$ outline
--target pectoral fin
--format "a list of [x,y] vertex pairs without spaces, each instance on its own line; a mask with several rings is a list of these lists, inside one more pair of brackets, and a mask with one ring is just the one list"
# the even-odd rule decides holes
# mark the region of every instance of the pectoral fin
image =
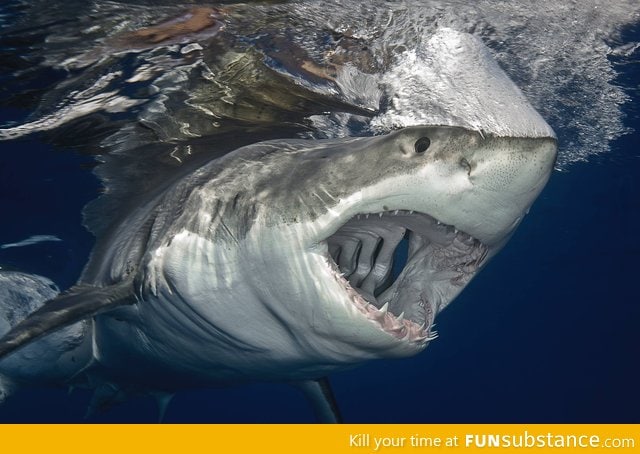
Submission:
[[301,381],[293,384],[301,389],[312,404],[316,417],[320,423],[342,423],[342,418],[336,400],[327,377],[321,379]]
[[0,339],[0,358],[44,335],[79,321],[107,311],[119,306],[132,304],[136,302],[131,281],[125,281],[106,287],[97,287],[86,285],[77,285],[54,299],[48,301],[40,308],[32,313],[25,319],[13,327],[5,336]]

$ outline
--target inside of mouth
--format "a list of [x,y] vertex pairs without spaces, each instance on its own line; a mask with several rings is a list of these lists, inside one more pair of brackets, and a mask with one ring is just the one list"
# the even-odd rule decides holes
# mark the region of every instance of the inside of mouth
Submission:
[[339,272],[353,290],[368,303],[378,309],[388,309],[392,316],[404,318],[418,325],[429,325],[441,305],[450,301],[439,301],[457,293],[456,289],[464,285],[477,270],[487,254],[487,249],[482,243],[451,225],[447,225],[426,214],[404,210],[396,210],[377,213],[360,214],[352,218],[327,240],[329,253]]

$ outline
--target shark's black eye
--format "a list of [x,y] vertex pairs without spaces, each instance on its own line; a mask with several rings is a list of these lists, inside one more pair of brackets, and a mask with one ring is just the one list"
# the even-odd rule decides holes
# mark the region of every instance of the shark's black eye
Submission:
[[414,145],[414,149],[417,154],[423,154],[429,147],[431,142],[429,138],[427,137],[421,137],[416,141]]

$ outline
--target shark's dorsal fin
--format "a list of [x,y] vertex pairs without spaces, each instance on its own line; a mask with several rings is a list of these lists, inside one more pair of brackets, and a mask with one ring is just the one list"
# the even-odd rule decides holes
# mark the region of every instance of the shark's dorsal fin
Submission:
[[341,423],[342,419],[336,399],[330,385],[328,378],[325,377],[320,379],[295,382],[294,385],[301,389],[312,404],[316,417],[320,423]]
[[131,281],[124,281],[113,285],[104,287],[81,285],[75,286],[63,294],[47,302],[40,308],[32,313],[25,319],[13,327],[5,336],[0,339],[0,358],[29,343],[42,336],[79,321],[122,305],[132,304],[136,302]]

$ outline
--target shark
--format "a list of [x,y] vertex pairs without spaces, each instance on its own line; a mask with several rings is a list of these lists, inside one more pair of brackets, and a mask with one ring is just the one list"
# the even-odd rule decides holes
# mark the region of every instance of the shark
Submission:
[[[0,341],[0,374],[10,375],[3,366],[24,348],[33,348],[53,334],[69,329],[75,342],[57,341],[66,369],[65,383],[96,388],[96,408],[125,394],[149,393],[162,399],[183,388],[233,385],[258,381],[292,383],[306,392],[320,421],[339,422],[339,411],[327,379],[330,374],[368,361],[413,356],[423,351],[436,337],[435,319],[506,244],[551,176],[557,153],[556,135],[503,72],[488,63],[493,81],[500,81],[500,107],[480,103],[473,113],[479,119],[483,105],[496,128],[482,129],[466,123],[451,124],[423,119],[381,135],[327,139],[278,139],[255,143],[181,167],[179,172],[127,203],[109,223],[102,225],[93,252],[76,285],[45,303],[9,328]],[[99,223],[99,210],[89,208],[89,216]]]
[[[247,146],[205,165],[166,188],[109,231],[98,244],[78,284],[19,322],[0,342],[1,356],[55,329],[92,317],[93,349],[90,360],[107,369],[117,382],[160,390],[216,383],[238,383],[257,380],[313,382],[335,371],[372,359],[406,357],[420,353],[435,336],[434,319],[505,243],[547,181],[555,161],[556,146],[554,138],[495,137],[453,126],[409,127],[384,136],[320,141],[273,141]],[[405,264],[395,251],[404,240],[408,244]]]

